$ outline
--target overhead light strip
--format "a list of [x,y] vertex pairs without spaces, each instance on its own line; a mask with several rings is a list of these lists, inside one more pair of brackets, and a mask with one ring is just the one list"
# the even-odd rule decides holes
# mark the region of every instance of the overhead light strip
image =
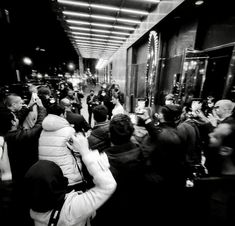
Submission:
[[106,39],[102,39],[89,37],[77,36],[76,35],[76,39],[81,40],[89,40],[93,41],[91,40],[98,41],[103,41],[101,42],[106,41],[112,43],[118,43],[122,44],[124,42],[122,41],[116,40]]
[[100,45],[95,44],[83,43],[75,43],[79,46],[83,46],[84,48],[84,46],[89,47],[94,47],[107,48],[111,50],[116,50],[120,48],[115,48],[110,46]]
[[72,32],[72,34],[77,35],[93,36],[96,37],[103,37],[117,39],[122,40],[126,40],[126,38],[122,37],[107,35],[94,34],[90,33],[78,32]]
[[142,10],[138,10],[125,8],[113,7],[115,6],[102,5],[90,3],[89,5],[89,3],[74,1],[58,0],[58,2],[63,4],[75,6],[88,7],[101,9],[105,10],[118,12],[119,11],[124,12],[131,13],[139,15],[148,15],[148,12]]
[[106,46],[108,48],[117,49],[120,47],[118,46],[112,46],[105,43],[101,43],[100,45],[100,43],[96,43],[82,42],[82,39],[81,41],[77,41],[74,43],[79,44],[80,44],[92,46],[103,46],[101,47]]
[[124,18],[119,18],[107,16],[98,15],[92,14],[80,13],[69,11],[63,11],[63,15],[64,14],[68,16],[86,17],[88,17],[98,19],[114,21],[118,21],[131,23],[136,24],[140,24],[141,22],[140,20],[136,20]]
[[75,39],[76,43],[80,42],[81,43],[86,43],[95,44],[99,44],[108,46],[113,47],[118,47],[119,49],[120,45],[118,45],[110,43],[104,42],[91,41],[87,40],[89,41],[84,40],[80,40],[76,41]]
[[134,27],[126,26],[110,25],[111,24],[96,23],[83,21],[68,19],[66,19],[66,23],[67,22],[71,24],[88,25],[90,26],[105,27],[117,29],[128,30],[132,31],[136,29]]
[[78,27],[70,26],[69,28],[72,30],[78,30],[87,31],[104,33],[111,33],[123,35],[127,36],[131,34],[129,33],[120,32],[112,31],[98,29],[94,29],[88,28]]

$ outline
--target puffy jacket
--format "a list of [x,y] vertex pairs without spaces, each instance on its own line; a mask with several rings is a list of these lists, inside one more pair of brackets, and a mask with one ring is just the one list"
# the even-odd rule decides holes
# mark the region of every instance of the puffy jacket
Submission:
[[[80,171],[77,166],[76,161],[70,150],[67,147],[66,143],[75,132],[76,131],[72,128],[67,120],[59,116],[51,114],[50,113],[43,121],[42,125],[43,129],[40,136],[39,141],[39,159],[44,160],[49,160],[54,162],[60,166],[63,172],[64,176],[68,178],[69,182],[69,185],[73,185],[79,182],[81,182],[82,178]],[[78,157],[77,162],[81,170],[81,162]]]

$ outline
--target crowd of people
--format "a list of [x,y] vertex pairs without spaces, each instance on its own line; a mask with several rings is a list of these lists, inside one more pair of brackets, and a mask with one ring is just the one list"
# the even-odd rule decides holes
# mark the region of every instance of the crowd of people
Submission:
[[[114,83],[110,85],[102,84],[98,92],[91,88],[86,96],[82,91],[75,91],[72,87],[61,85],[58,100],[52,97],[50,88],[46,86],[36,87],[30,86],[31,97],[25,104],[19,95],[12,93],[5,96],[1,104],[0,115],[0,168],[1,172],[0,191],[0,212],[2,225],[14,225],[18,224],[26,226],[37,225],[77,225],[108,226],[168,225],[172,224],[187,225],[234,225],[235,221],[235,109],[235,104],[230,100],[224,99],[215,101],[212,96],[204,100],[195,97],[182,106],[174,102],[174,95],[167,95],[165,104],[153,110],[145,107],[137,116],[134,124],[124,105],[125,97],[118,84]],[[82,98],[86,98],[88,114],[88,121],[81,112],[82,104]],[[90,122],[94,119],[94,125]]]

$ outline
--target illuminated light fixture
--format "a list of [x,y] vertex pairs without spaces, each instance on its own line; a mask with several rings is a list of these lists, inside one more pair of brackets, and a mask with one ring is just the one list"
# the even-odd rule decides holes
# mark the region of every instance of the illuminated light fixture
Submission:
[[101,37],[111,38],[116,39],[124,40],[127,38],[115,36],[104,35],[96,34],[87,33],[77,32],[72,32],[72,34],[77,35],[84,35],[88,36]]
[[68,19],[65,21],[71,24],[78,24],[87,25],[101,27],[105,27],[117,29],[128,30],[133,31],[131,30],[135,30],[135,28],[133,27],[123,26],[113,25],[107,24],[97,23],[82,21]]
[[118,11],[131,13],[139,15],[148,15],[148,12],[142,10],[138,10],[122,8],[110,6],[104,5],[95,4],[91,3],[91,4],[83,2],[72,1],[58,0],[59,3],[61,3],[69,5],[77,6],[88,7],[101,9],[105,10],[114,11],[118,12]]
[[92,45],[77,43],[79,44],[77,44],[79,49],[84,48],[88,50],[89,49],[104,50],[105,49],[109,51],[115,51],[119,48],[111,48],[106,46],[102,46]]
[[136,29],[132,27],[122,26],[114,25],[110,25],[98,23],[91,23],[92,26],[105,27],[111,27],[115,29],[129,30],[133,31],[131,30],[135,30]]
[[[107,41],[103,40],[104,41],[96,41],[90,40],[86,40],[82,39],[84,40],[75,39],[75,42],[79,42],[86,43],[84,42],[90,43],[103,44],[107,44]],[[118,43],[109,43],[109,45],[115,46],[119,46],[118,47],[122,44]]]
[[80,42],[75,43],[78,45],[87,46],[103,47],[106,47],[112,49],[117,49],[120,47],[118,46],[111,46],[104,43],[104,44],[90,43]]
[[98,70],[102,69],[107,63],[108,61],[104,59],[100,59],[97,64],[95,68]]
[[205,2],[203,0],[199,0],[195,2],[195,6],[196,4],[198,6],[203,4]]
[[126,35],[130,35],[130,33],[119,32],[115,31],[111,31],[111,33],[115,34]]
[[130,35],[130,33],[118,32],[110,31],[106,30],[94,29],[88,28],[78,27],[70,26],[69,28],[73,30],[81,30],[94,32],[107,33],[112,33],[117,34],[124,35],[128,36],[126,35]]
[[142,22],[139,20],[128,19],[120,18],[112,17],[108,16],[96,15],[92,14],[80,13],[69,11],[63,11],[63,14],[71,16],[86,17],[94,18],[99,19],[105,20],[116,21],[128,22],[129,23],[139,24]]
[[32,65],[32,60],[28,57],[24,57],[23,59],[23,63],[26,65]]
[[113,43],[120,43],[120,44],[124,42],[122,41],[117,40],[103,39],[89,37],[77,36],[76,35],[76,40],[89,40],[93,41],[91,40],[98,41],[105,41]]
[[67,66],[69,70],[74,70],[75,69],[75,65],[73,63],[69,63]]
[[96,44],[82,43],[77,43],[78,47],[82,46],[83,47],[87,46],[85,47],[90,47],[105,48],[109,48],[111,50],[116,50],[120,48],[117,48],[110,46]]

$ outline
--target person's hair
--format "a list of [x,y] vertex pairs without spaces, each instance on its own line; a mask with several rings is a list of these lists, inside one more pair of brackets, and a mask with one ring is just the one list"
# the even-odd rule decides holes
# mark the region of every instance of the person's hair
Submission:
[[4,103],[6,107],[11,107],[14,102],[15,98],[20,96],[15,93],[11,93],[7,95],[4,100]]
[[110,137],[111,141],[114,145],[118,145],[126,143],[129,141],[134,131],[134,129],[133,125],[129,116],[124,114],[116,114],[118,115],[114,115],[110,122],[110,128],[109,126],[110,133]]
[[59,116],[62,114],[64,114],[65,110],[65,108],[63,106],[59,105],[56,103],[48,107],[48,114],[53,114]]
[[60,100],[60,106],[63,108],[67,107],[71,107],[72,105],[71,101],[67,98],[64,98]]
[[41,99],[42,96],[51,95],[51,89],[50,91],[49,87],[42,86],[38,88],[38,95]]
[[93,110],[94,120],[98,122],[103,122],[107,119],[108,111],[107,107],[103,105],[99,105],[93,108]]
[[182,109],[180,105],[175,105],[171,104],[173,105],[166,105],[162,107],[161,108],[160,110],[163,115],[164,118],[166,122],[174,123],[179,119],[182,112]]
[[8,109],[4,107],[1,107],[0,110],[0,135],[3,136],[10,130],[12,126],[12,122],[11,121],[15,119],[13,113]]

